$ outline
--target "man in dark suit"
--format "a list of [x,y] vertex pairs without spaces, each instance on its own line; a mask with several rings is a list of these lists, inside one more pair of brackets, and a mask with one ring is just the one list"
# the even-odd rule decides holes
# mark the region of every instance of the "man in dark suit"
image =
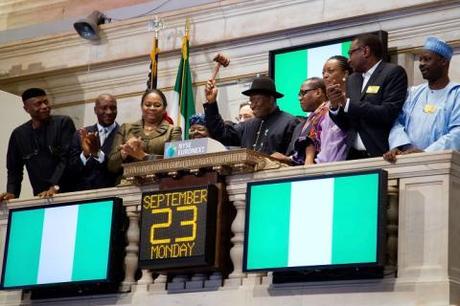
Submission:
[[94,111],[98,119],[97,123],[79,130],[74,134],[70,151],[69,172],[74,176],[74,184],[73,191],[113,187],[115,183],[117,176],[107,170],[107,162],[111,149],[113,140],[119,126],[115,121],[117,114],[117,103],[114,96],[107,94],[103,94],[98,96],[95,102]]
[[24,166],[26,167],[33,190],[33,194],[45,198],[50,197],[59,192],[68,191],[66,181],[65,171],[71,137],[75,131],[75,127],[71,117],[51,115],[51,106],[45,90],[39,88],[29,88],[22,93],[23,109],[30,115],[32,119],[14,129],[10,137],[7,154],[7,191],[0,194],[0,201],[18,198],[20,194]]
[[382,60],[383,50],[381,42],[376,35],[366,34],[357,37],[353,40],[349,52],[349,62],[355,72],[347,79],[347,93],[342,92],[338,85],[327,86],[327,94],[330,100],[330,114],[335,123],[348,134],[348,143],[350,150],[347,159],[355,159],[380,156],[389,150],[388,139],[389,133],[396,118],[401,110],[404,103],[407,91],[407,76],[405,70],[401,67],[391,63],[387,63]]
[[285,112],[280,110],[276,103],[276,99],[285,96],[277,91],[274,81],[267,77],[258,77],[253,80],[250,88],[242,92],[242,94],[250,97],[251,106],[255,117],[244,122],[233,125],[225,124],[220,114],[217,104],[217,98],[218,90],[214,80],[209,80],[206,85],[205,90],[206,101],[203,105],[205,113],[206,126],[210,132],[210,136],[215,139],[228,146],[239,146],[267,154],[271,154],[275,152],[280,152],[285,153],[287,149],[292,136],[293,131],[298,123],[297,118]]
[[[312,113],[323,103],[327,100],[324,80],[317,77],[312,77],[305,80],[302,84],[298,93],[298,97],[301,109],[308,115]],[[296,127],[293,132],[292,137],[285,155],[285,154],[278,152],[274,152],[271,156],[276,159],[294,165],[305,165],[305,148],[303,148],[303,152],[299,152],[296,143],[301,135],[302,131],[305,136],[309,133],[307,131],[311,129],[311,124],[306,124],[307,118],[303,118]]]

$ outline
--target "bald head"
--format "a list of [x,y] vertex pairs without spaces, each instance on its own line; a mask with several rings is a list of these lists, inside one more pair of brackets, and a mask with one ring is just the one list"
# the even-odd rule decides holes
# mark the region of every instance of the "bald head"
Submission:
[[94,111],[97,117],[99,124],[103,126],[109,126],[113,124],[116,118],[117,114],[117,102],[114,96],[107,94],[101,94],[96,98],[95,102]]

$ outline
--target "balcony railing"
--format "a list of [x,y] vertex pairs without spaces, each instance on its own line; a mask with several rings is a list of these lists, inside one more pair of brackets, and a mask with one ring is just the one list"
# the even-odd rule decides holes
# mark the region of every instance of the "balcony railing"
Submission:
[[[122,198],[129,222],[126,234],[127,243],[124,261],[124,276],[119,295],[108,297],[87,297],[91,299],[98,298],[103,305],[120,303],[133,304],[149,303],[150,299],[160,301],[166,305],[191,298],[191,304],[210,305],[250,305],[258,303],[279,305],[282,301],[289,304],[327,304],[333,297],[338,304],[369,305],[381,305],[382,300],[389,305],[429,304],[446,305],[460,303],[460,222],[460,152],[445,151],[401,156],[396,164],[387,163],[381,158],[376,158],[302,167],[287,167],[226,176],[229,204],[235,207],[236,215],[231,226],[233,234],[230,255],[234,268],[218,290],[210,291],[203,290],[206,294],[188,293],[169,295],[166,289],[167,278],[165,274],[157,274],[145,269],[141,271],[141,277],[137,279],[140,228],[139,219],[142,192],[159,190],[156,183],[141,186],[131,185],[112,188],[60,194],[49,200],[35,198],[14,200],[2,207],[0,218],[0,232],[2,240],[0,251],[3,256],[8,209],[42,205],[46,203],[58,203],[116,196]],[[351,172],[384,168],[388,173],[387,243],[387,259],[386,276],[383,280],[341,281],[301,284],[289,287],[277,288],[271,285],[271,273],[244,273],[242,269],[247,182],[264,180]],[[20,291],[5,291],[0,294],[0,303],[9,304],[27,303],[27,297]],[[52,300],[46,304],[67,305],[65,300]]]

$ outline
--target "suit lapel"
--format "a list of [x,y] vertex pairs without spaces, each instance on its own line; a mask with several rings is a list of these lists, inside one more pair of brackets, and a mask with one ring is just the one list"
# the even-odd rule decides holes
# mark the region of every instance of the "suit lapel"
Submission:
[[103,150],[105,154],[109,154],[110,153],[113,140],[114,137],[118,130],[119,126],[116,122],[116,125],[114,129],[113,129],[109,135],[105,140],[103,145],[101,149]]
[[[375,83],[375,81],[380,74],[384,67],[384,62],[382,61],[377,67],[372,74],[363,90],[362,89],[360,100],[362,100],[365,96],[369,85],[371,85]],[[362,82],[361,85],[362,87]]]
[[363,82],[363,77],[361,73],[360,73],[356,76],[355,80],[356,78],[356,83],[357,83],[356,87],[359,88],[360,93],[361,91],[361,90]]
[[355,73],[350,76],[350,77],[347,82],[347,97],[353,100],[357,100],[359,98],[362,86],[363,80],[362,75],[359,73]]
[[166,121],[162,121],[161,124],[148,135],[151,138],[155,138],[160,136],[164,134],[168,131],[169,125]]

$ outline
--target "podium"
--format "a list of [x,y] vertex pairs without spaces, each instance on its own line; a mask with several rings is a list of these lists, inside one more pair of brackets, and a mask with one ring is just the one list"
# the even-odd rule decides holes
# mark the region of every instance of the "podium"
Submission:
[[214,171],[221,175],[230,175],[248,173],[264,170],[273,169],[277,169],[281,167],[287,167],[287,165],[274,159],[267,155],[248,149],[237,149],[228,151],[198,155],[173,158],[160,160],[136,162],[136,163],[123,164],[123,178],[129,182],[133,182],[136,184],[145,184],[148,182],[156,181],[160,178],[165,177],[176,177],[182,174],[192,174],[196,175],[201,171]]
[[[218,273],[225,278],[232,270],[232,262],[230,258],[231,240],[231,225],[236,215],[235,207],[228,202],[225,180],[227,175],[249,173],[261,170],[280,168],[285,165],[263,154],[247,149],[235,150],[133,163],[123,164],[125,184],[145,185],[158,184],[158,191],[142,193],[139,257],[140,268],[168,275],[169,281],[186,273]],[[170,282],[167,288],[184,289],[184,285]]]

